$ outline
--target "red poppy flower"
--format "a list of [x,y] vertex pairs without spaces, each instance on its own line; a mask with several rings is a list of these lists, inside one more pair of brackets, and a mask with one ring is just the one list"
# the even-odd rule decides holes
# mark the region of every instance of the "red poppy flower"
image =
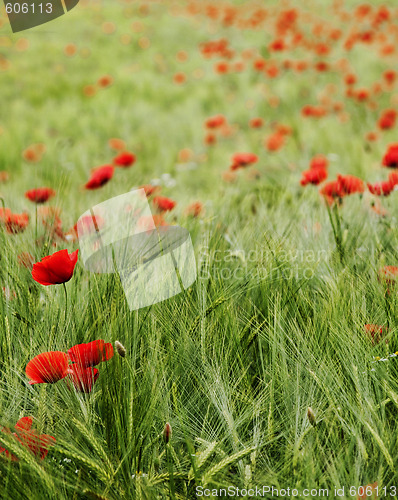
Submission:
[[[4,447],[0,447],[0,454],[4,454],[6,457],[11,459],[11,461],[18,461],[19,459],[5,448]],[[2,432],[9,434],[11,433],[9,429],[3,427]],[[13,432],[14,436],[17,436],[14,434]]]
[[325,156],[321,155],[317,155],[312,158],[310,164],[310,169],[314,169],[321,168],[325,169],[327,168],[329,163],[327,158]]
[[117,166],[122,167],[129,167],[133,165],[134,164],[136,160],[136,156],[132,153],[126,152],[122,152],[117,156],[113,159],[113,163]]
[[275,40],[269,44],[268,49],[271,51],[282,51],[286,49],[286,45],[284,40],[282,39],[277,39]]
[[96,340],[89,343],[75,345],[67,351],[70,359],[74,363],[76,363],[82,367],[91,367],[96,365],[103,361],[107,361],[113,357],[113,347],[111,343],[107,343],[101,339],[100,340]]
[[393,144],[389,146],[389,147],[383,158],[382,163],[383,166],[391,168],[397,168],[398,166],[398,144]]
[[113,177],[114,171],[114,167],[111,165],[104,165],[93,170],[89,181],[85,184],[85,188],[90,190],[97,189],[101,187],[107,183]]
[[4,171],[0,171],[0,182],[7,182],[9,178],[9,176],[8,172]]
[[[374,483],[362,486],[362,494],[358,493],[357,500],[376,500],[378,497],[378,490],[379,492],[378,481],[374,482]],[[359,491],[361,487],[359,487],[358,490]]]
[[153,202],[157,209],[162,212],[169,211],[170,211],[176,206],[176,202],[169,198],[160,196],[157,196],[153,198]]
[[138,219],[137,224],[137,229],[149,232],[153,231],[153,227],[167,226],[168,225],[166,221],[164,219],[162,214],[155,214],[152,216],[142,216]]
[[27,252],[22,252],[24,253],[19,254],[17,258],[18,260],[18,264],[22,267],[29,268],[27,269],[32,269],[34,262],[35,259],[34,258],[31,254]]
[[389,84],[395,83],[394,82],[397,76],[396,72],[393,70],[388,70],[383,73],[383,77],[385,81]]
[[266,147],[268,151],[277,151],[283,147],[285,139],[283,135],[279,133],[275,132],[266,138],[265,143],[265,147]]
[[149,197],[161,190],[160,186],[154,186],[150,184],[146,184],[141,186],[140,185],[139,189],[144,189],[145,191],[146,196]]
[[344,176],[338,175],[337,179],[333,181],[327,183],[321,188],[320,192],[327,200],[330,204],[333,203],[334,199],[359,192],[360,193],[364,192],[364,184],[362,180],[354,176],[348,175]]
[[369,92],[367,89],[363,88],[358,90],[357,90],[355,94],[354,94],[359,102],[362,102],[368,99],[369,97]]
[[88,215],[80,218],[78,222],[75,225],[73,229],[81,236],[92,233],[103,228],[105,224],[105,220],[99,215],[94,216]]
[[324,168],[319,167],[317,168],[313,168],[309,170],[302,172],[302,178],[300,182],[301,185],[304,186],[310,183],[310,184],[317,185],[324,181],[327,178],[328,174],[326,169]]
[[40,383],[54,383],[64,378],[70,372],[68,364],[68,357],[64,352],[58,351],[52,351],[48,352],[45,352],[34,357],[26,366],[26,375],[31,379],[28,384],[32,385]]
[[379,270],[378,275],[380,280],[383,281],[391,283],[391,282],[395,282],[395,281],[398,276],[398,267],[389,265],[385,266]]
[[62,222],[59,216],[61,211],[55,207],[51,207],[45,206],[47,207],[39,207],[38,214],[43,224],[48,230],[49,235],[53,238],[56,236],[60,238],[60,239],[64,239],[64,234],[62,228]]
[[71,372],[69,376],[76,390],[82,392],[87,393],[91,392],[94,385],[99,376],[99,372],[97,368],[88,367],[84,367],[79,364],[75,363],[70,366]]
[[55,437],[44,434],[39,435],[36,430],[30,430],[33,423],[33,417],[24,417],[19,420],[15,426],[15,430],[17,431],[16,436],[18,440],[21,444],[27,448],[42,460],[47,456],[48,452],[48,448],[56,442]]
[[354,85],[356,83],[357,79],[356,75],[355,75],[351,73],[345,76],[345,83],[348,85]]
[[36,162],[40,161],[46,149],[45,145],[41,143],[37,143],[39,144],[33,144],[23,151],[22,155],[25,160],[27,161]]
[[4,223],[5,223],[6,220],[8,216],[12,213],[10,209],[8,208],[0,208],[0,221]]
[[39,283],[46,286],[68,282],[73,276],[74,269],[78,259],[78,250],[70,254],[66,248],[44,258],[40,262],[33,264],[32,275],[33,279]]
[[369,132],[365,135],[365,139],[370,142],[376,141],[378,138],[378,134],[376,132],[372,131],[370,132]]
[[18,214],[14,214],[8,209],[6,209],[5,213],[2,218],[0,215],[0,220],[4,223],[6,230],[9,234],[16,234],[24,231],[29,223],[29,215],[26,213]]
[[392,172],[389,176],[387,181],[377,183],[373,184],[368,183],[367,185],[369,190],[372,194],[379,195],[388,196],[394,189],[398,184],[398,172]]
[[320,191],[321,194],[329,199],[332,198],[341,198],[344,194],[341,188],[341,187],[340,183],[336,180],[324,184]]
[[256,163],[258,160],[258,156],[252,153],[237,153],[233,155],[232,160],[231,170],[235,170],[239,168],[244,167],[248,165]]
[[387,196],[392,192],[394,186],[388,181],[383,181],[385,182],[380,182],[373,184],[367,183],[367,186],[370,192],[375,195],[382,196],[380,195]]
[[97,83],[99,87],[105,88],[110,86],[113,82],[113,77],[109,75],[104,75],[98,79]]
[[378,125],[380,129],[382,129],[386,130],[391,128],[394,127],[396,120],[397,116],[397,112],[392,109],[388,109],[390,110],[385,110],[380,117],[378,121]]
[[123,150],[126,148],[126,144],[122,139],[116,138],[111,138],[110,140],[109,138],[108,144],[111,149],[118,150]]
[[260,128],[262,127],[264,122],[262,118],[256,117],[258,118],[252,118],[249,122],[249,126],[252,128]]
[[[51,436],[44,434],[39,435],[36,430],[31,429],[33,422],[33,417],[24,417],[19,419],[15,426],[16,432],[12,434],[20,443],[31,451],[42,460],[47,456],[48,448],[56,442],[55,438]],[[4,448],[0,448],[0,453],[3,453],[13,461],[18,461],[17,457]],[[6,433],[11,434],[10,430],[4,427],[1,431]]]
[[217,138],[215,134],[211,133],[205,135],[204,141],[206,145],[213,145],[217,142]]
[[342,192],[346,195],[353,194],[358,192],[363,194],[364,190],[364,184],[362,180],[354,176],[348,175],[342,176],[344,175],[338,175],[337,179],[340,184]]
[[197,201],[192,203],[187,207],[185,211],[186,215],[192,216],[193,217],[197,217],[202,213],[203,209],[203,205],[201,202]]
[[55,191],[50,188],[44,187],[43,188],[39,188],[30,190],[25,193],[25,197],[31,201],[39,204],[47,202],[48,200],[56,194]]
[[[378,343],[382,338],[383,334],[387,333],[387,328],[380,325],[372,324],[365,324],[364,327],[365,333],[370,337],[373,344]],[[385,343],[388,343],[387,339]]]
[[206,128],[211,129],[219,128],[220,127],[226,123],[226,120],[224,116],[222,115],[215,115],[215,116],[208,118],[205,122],[205,124]]

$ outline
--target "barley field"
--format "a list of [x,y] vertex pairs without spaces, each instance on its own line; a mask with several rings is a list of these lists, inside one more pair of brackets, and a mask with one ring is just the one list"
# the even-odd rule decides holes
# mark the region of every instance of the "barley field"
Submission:
[[[398,478],[398,209],[396,189],[398,185],[398,7],[394,2],[233,0],[83,0],[63,17],[28,30],[13,33],[2,4],[0,27],[0,481],[1,498],[13,500],[88,499],[183,499],[233,497],[384,498],[397,496]],[[95,273],[85,267],[79,242],[78,219],[93,206],[143,187],[157,228],[179,226],[189,231],[195,256],[196,280],[176,296],[131,311],[118,273]]]

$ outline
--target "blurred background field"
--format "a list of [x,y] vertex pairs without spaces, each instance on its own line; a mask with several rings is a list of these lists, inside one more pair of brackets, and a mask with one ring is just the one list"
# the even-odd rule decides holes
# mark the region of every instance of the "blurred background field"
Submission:
[[[12,428],[21,416],[33,415],[39,430],[57,439],[43,462],[1,433],[0,443],[20,459],[15,463],[0,453],[0,482],[4,499],[82,498],[196,498],[196,488],[240,487],[319,488],[356,487],[372,484],[379,495],[396,484],[398,383],[395,275],[388,283],[377,278],[380,268],[397,265],[397,195],[392,186],[389,196],[375,196],[365,184],[386,181],[389,173],[381,164],[387,148],[397,140],[395,121],[398,103],[395,71],[397,67],[398,8],[391,2],[335,2],[83,1],[68,14],[50,23],[13,35],[3,10],[0,19],[0,173],[0,196],[11,211],[30,214],[29,226],[19,235],[0,231],[0,407],[0,425]],[[61,286],[44,287],[33,281],[29,270],[18,264],[18,255],[27,251],[37,260],[60,249],[76,250],[78,243],[65,237],[83,212],[100,202],[146,184],[160,186],[162,195],[176,201],[176,208],[162,215],[166,222],[188,228],[195,247],[198,281],[181,295],[134,313],[129,311],[118,276],[89,274],[80,261],[67,287],[69,302],[65,321],[65,300]],[[100,376],[90,394],[69,390],[63,381],[29,387],[25,371],[27,362],[42,351],[67,350],[71,345],[98,339],[122,342],[127,351],[125,359],[116,355],[99,369]],[[342,175],[361,179],[357,192],[328,200],[319,193],[324,187],[299,183],[315,155],[327,158],[327,183]],[[38,239],[35,243],[35,206],[23,194],[31,188],[50,186],[57,194],[47,204],[58,208],[62,225],[58,234],[39,220]],[[138,158],[131,168],[115,168],[113,179],[97,190],[84,189],[92,168],[111,163],[118,152],[109,140],[117,138]],[[231,157],[238,152],[254,152],[259,161],[243,168],[231,169]],[[173,434],[167,445],[161,435],[167,421],[172,425]],[[211,129],[205,121],[222,114],[223,125]],[[201,212],[190,216],[187,207],[199,201]],[[380,119],[387,110],[393,118],[385,127]],[[308,406],[315,415],[316,424],[307,416]],[[354,490],[345,498],[359,498]]]

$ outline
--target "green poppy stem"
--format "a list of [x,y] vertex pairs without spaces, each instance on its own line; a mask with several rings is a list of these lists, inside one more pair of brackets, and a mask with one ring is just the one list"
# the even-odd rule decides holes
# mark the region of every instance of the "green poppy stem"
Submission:
[[67,316],[68,300],[67,291],[65,283],[63,283],[63,286],[65,294],[65,325],[66,323]]
[[37,202],[35,205],[35,245],[37,245],[37,234],[38,218],[38,213]]
[[5,212],[5,201],[1,196],[0,199],[4,212]]

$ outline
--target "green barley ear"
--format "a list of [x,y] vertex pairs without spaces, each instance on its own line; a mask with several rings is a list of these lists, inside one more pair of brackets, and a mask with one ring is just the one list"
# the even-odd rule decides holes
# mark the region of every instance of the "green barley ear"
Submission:
[[311,407],[308,407],[307,412],[307,416],[310,423],[313,427],[315,427],[317,423],[315,415]]
[[172,435],[172,430],[171,426],[169,422],[166,422],[163,432],[163,438],[165,443],[168,444],[171,439]]
[[120,356],[124,358],[126,354],[126,350],[124,346],[118,341],[115,341],[115,347],[117,352]]

